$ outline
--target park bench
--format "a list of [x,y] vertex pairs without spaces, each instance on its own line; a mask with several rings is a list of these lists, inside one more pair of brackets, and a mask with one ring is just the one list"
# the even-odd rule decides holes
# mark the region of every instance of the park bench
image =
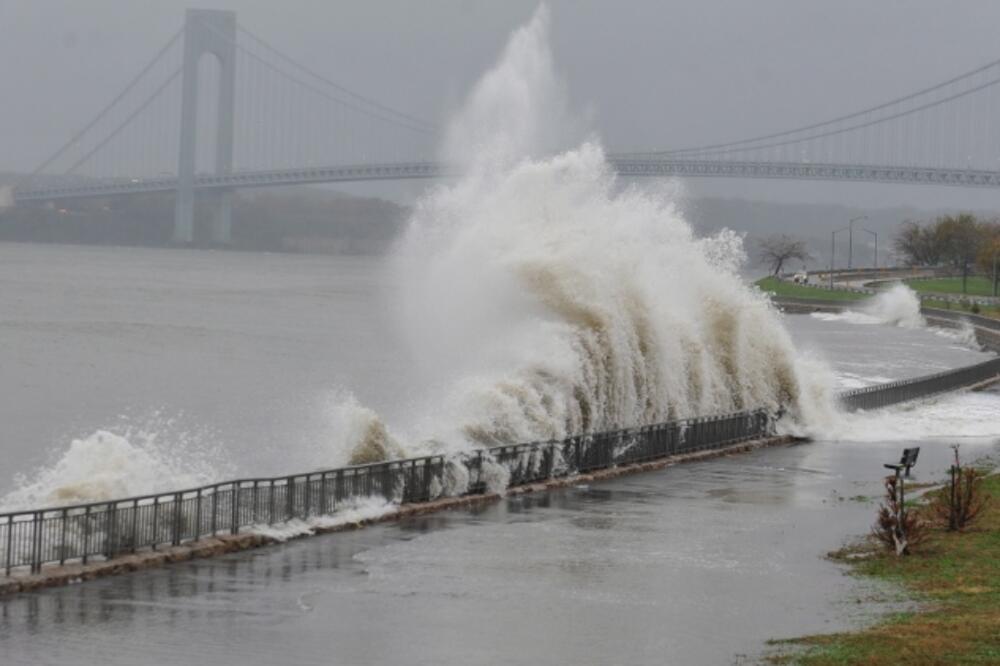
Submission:
[[919,447],[913,447],[904,449],[899,464],[885,464],[884,467],[896,471],[897,475],[900,470],[905,470],[905,476],[910,477],[910,469],[916,464],[920,449]]

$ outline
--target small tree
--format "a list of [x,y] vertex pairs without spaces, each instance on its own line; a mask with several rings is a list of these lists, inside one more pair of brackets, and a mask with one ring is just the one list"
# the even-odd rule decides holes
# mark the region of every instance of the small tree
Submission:
[[894,247],[906,264],[912,266],[932,266],[937,264],[941,261],[943,249],[935,225],[929,225],[925,226],[911,220],[907,220],[902,223],[901,227],[894,240]]
[[938,495],[932,506],[936,514],[946,524],[948,531],[960,531],[976,519],[987,504],[988,499],[980,490],[982,473],[971,467],[962,467],[959,455],[959,445],[953,445],[954,455],[954,462],[949,471],[949,480],[942,493]]
[[909,554],[912,547],[924,541],[927,535],[926,525],[920,517],[906,508],[902,479],[898,476],[888,476],[884,482],[886,496],[879,508],[876,522],[871,533],[889,550],[900,556]]
[[786,234],[776,234],[757,241],[758,255],[761,262],[770,266],[772,275],[778,275],[786,262],[795,259],[806,261],[811,257],[806,249],[804,241],[795,238]]

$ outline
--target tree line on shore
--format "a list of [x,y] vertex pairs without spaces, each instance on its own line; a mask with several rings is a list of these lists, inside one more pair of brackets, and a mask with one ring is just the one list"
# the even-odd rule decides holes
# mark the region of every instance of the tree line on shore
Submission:
[[[996,278],[1000,272],[1000,222],[996,219],[981,219],[970,213],[940,215],[926,222],[907,220],[902,223],[893,240],[893,245],[900,261],[908,266],[931,267],[945,266],[964,278],[975,272]],[[778,275],[788,263],[794,260],[806,261],[812,258],[805,241],[793,235],[780,232],[757,240],[758,259],[770,269],[772,275]]]
[[961,213],[954,215],[942,215],[931,221],[923,222],[908,220],[903,222],[894,240],[895,250],[908,266],[947,266],[963,277],[963,284],[970,274],[976,271],[989,276],[996,282],[1000,266],[1000,220],[982,220],[970,213]]
[[895,249],[907,265],[916,266],[948,265],[959,271],[967,272],[974,268],[984,273],[992,273],[994,259],[1000,252],[1000,220],[981,220],[968,212],[955,215],[942,215],[927,223],[909,220],[903,222],[894,242]]

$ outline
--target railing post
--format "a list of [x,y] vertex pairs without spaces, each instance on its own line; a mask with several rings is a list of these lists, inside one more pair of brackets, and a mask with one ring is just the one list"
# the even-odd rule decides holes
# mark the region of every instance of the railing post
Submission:
[[395,484],[399,467],[392,463],[386,462],[384,470],[383,493],[387,501],[393,501],[394,498]]
[[483,473],[483,450],[479,449],[476,453],[477,458],[476,471],[476,482],[477,492],[484,492],[485,488],[482,487],[483,483],[482,481]]
[[232,521],[231,532],[234,535],[238,534],[239,528],[239,521],[240,493],[239,482],[233,482],[231,517]]
[[194,537],[198,540],[201,536],[202,510],[202,489],[198,487],[196,497],[196,509],[195,532]]
[[172,543],[175,547],[180,544],[182,535],[182,522],[183,518],[182,505],[182,493],[174,493],[174,506],[173,526]]
[[411,459],[407,465],[404,461],[400,464],[405,466],[405,472],[401,468],[401,473],[404,477],[401,499],[402,503],[412,502],[416,493],[416,472],[417,459]]
[[89,552],[90,522],[91,506],[89,505],[85,507],[84,518],[84,536],[82,554],[82,563],[86,566]]
[[153,504],[153,518],[152,522],[151,545],[152,549],[156,550],[159,540],[158,524],[159,520],[159,496],[155,496]]
[[132,509],[132,518],[131,535],[132,553],[137,552],[138,542],[138,512],[139,510],[138,499],[134,499]]
[[251,518],[251,522],[255,523],[258,519],[259,489],[259,480],[254,480],[253,485],[253,492]]
[[294,476],[288,476],[286,483],[286,514],[285,519],[289,520],[294,517],[294,499],[295,487]]
[[432,475],[432,470],[430,458],[425,458],[422,470],[422,496],[425,501],[430,501],[430,490]]
[[12,566],[13,525],[13,513],[7,516],[7,530],[5,566],[5,575],[9,576]]
[[215,537],[217,533],[218,498],[219,486],[217,485],[213,488],[212,503],[211,532],[213,537]]
[[311,486],[310,475],[306,473],[303,492],[304,492],[303,518],[308,518],[310,514],[310,506]]
[[323,515],[327,513],[326,502],[327,497],[326,488],[327,472],[322,472],[320,480],[320,507],[318,513],[319,515]]
[[275,480],[272,478],[270,481],[269,504],[269,519],[268,524],[270,525],[274,524],[275,520]]
[[60,549],[60,566],[65,565],[66,543],[67,521],[68,513],[68,509],[63,508],[61,516]]
[[33,526],[32,535],[31,565],[30,569],[31,573],[37,573],[40,569],[40,533],[42,522],[40,512],[34,512],[32,519]]
[[115,511],[116,506],[114,500],[108,503],[105,511],[106,517],[105,544],[105,556],[110,560],[115,554],[114,544],[116,520]]

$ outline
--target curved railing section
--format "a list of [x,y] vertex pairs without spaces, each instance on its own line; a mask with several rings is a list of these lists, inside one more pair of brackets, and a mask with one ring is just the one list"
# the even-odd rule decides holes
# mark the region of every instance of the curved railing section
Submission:
[[938,394],[957,390],[1000,379],[1000,358],[994,358],[978,364],[942,372],[932,375],[897,381],[852,390],[839,394],[840,401],[844,408],[850,411],[876,409],[912,400],[929,397]]

